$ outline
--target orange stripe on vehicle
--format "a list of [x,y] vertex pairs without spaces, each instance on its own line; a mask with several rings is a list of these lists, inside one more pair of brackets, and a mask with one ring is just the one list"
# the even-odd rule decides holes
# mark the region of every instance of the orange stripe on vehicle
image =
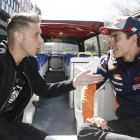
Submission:
[[109,70],[109,71],[113,70],[118,66],[116,66],[110,69]]

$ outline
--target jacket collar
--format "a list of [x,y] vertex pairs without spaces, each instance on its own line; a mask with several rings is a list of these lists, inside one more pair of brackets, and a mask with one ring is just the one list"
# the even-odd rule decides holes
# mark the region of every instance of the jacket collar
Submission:
[[7,56],[9,60],[12,64],[14,66],[15,70],[17,70],[22,66],[23,60],[21,61],[19,65],[16,65],[16,63],[12,55],[9,50],[8,46],[7,41],[3,40],[0,44],[0,48],[4,48],[6,51]]

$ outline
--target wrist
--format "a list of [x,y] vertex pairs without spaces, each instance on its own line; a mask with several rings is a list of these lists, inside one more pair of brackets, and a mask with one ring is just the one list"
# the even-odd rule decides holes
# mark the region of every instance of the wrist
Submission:
[[73,87],[76,89],[78,87],[76,83],[76,81],[77,80],[73,79]]

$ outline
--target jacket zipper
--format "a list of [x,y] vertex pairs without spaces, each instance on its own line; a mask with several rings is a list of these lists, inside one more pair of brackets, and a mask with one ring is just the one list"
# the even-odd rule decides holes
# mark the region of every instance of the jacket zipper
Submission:
[[2,107],[0,111],[2,111],[6,104],[12,92],[15,81],[16,77],[16,70],[15,72],[14,81],[12,85],[12,87],[9,95],[6,101]]
[[[30,87],[31,92],[31,96],[30,97],[32,97],[32,89],[28,78],[24,72],[23,73],[25,77],[26,77]],[[19,116],[23,113],[24,110],[22,110],[22,112],[15,118],[15,122],[18,117]],[[27,106],[29,104],[25,105]],[[32,98],[30,98],[30,99],[31,99]],[[25,108],[26,108],[26,107],[25,107]]]
[[130,82],[130,71],[129,73],[130,69],[131,68],[128,69],[125,65],[121,65],[124,66],[126,68],[127,76],[128,74],[129,84]]
[[129,70],[127,70],[128,74],[129,84],[130,82],[130,74]]

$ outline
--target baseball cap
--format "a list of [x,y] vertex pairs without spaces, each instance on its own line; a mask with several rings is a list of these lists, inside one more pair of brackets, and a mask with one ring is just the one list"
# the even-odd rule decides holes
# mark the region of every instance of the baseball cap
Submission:
[[107,27],[101,27],[99,31],[101,32],[99,33],[106,35],[110,35],[110,31],[112,30],[125,31],[131,32],[131,33],[139,35],[137,36],[140,37],[140,21],[138,19],[130,17],[124,17],[117,19],[111,26]]

